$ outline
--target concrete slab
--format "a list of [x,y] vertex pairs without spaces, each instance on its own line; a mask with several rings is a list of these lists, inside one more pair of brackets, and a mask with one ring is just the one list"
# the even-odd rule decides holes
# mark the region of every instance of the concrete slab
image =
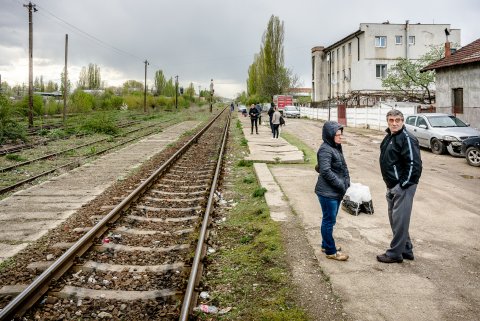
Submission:
[[263,118],[263,124],[258,126],[259,133],[250,134],[251,126],[250,117],[239,117],[242,124],[244,136],[247,140],[250,153],[245,159],[257,162],[278,163],[304,163],[304,157],[303,152],[298,149],[297,147],[290,144],[284,139],[280,135],[278,139],[274,139],[271,132],[268,121],[268,116]]
[[262,187],[266,188],[265,198],[270,210],[270,215],[273,221],[287,221],[287,216],[290,212],[290,208],[288,203],[285,198],[283,193],[278,185],[275,181],[270,171],[265,163],[254,163],[254,167],[256,175]]
[[[103,156],[89,163],[44,182],[13,194],[9,197],[0,201],[0,248],[5,251],[0,252],[0,258],[5,259],[14,255],[30,243],[36,240],[47,233],[51,229],[59,225],[73,213],[102,193],[118,179],[121,179],[134,169],[166,147],[170,143],[178,139],[184,132],[197,126],[199,122],[187,121],[170,127],[161,132],[109,154]],[[16,244],[22,242],[24,243],[10,247],[9,244]]]

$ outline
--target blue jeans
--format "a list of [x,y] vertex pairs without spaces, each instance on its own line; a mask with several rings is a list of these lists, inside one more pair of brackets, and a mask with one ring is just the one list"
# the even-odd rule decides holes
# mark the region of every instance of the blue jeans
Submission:
[[322,248],[324,248],[327,255],[331,255],[337,253],[335,242],[333,236],[333,228],[336,223],[336,218],[340,206],[341,200],[329,198],[323,196],[317,195],[322,209],[322,222],[321,226],[322,244]]

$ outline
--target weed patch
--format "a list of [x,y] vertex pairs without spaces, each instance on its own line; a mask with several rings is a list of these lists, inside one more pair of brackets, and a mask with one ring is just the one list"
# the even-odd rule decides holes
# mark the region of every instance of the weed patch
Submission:
[[7,160],[18,162],[23,162],[27,160],[26,158],[20,155],[16,154],[8,154],[5,156]]

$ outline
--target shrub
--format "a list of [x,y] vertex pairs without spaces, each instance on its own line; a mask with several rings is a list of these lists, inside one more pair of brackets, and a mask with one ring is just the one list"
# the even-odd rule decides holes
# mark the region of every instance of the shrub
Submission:
[[26,138],[26,129],[13,119],[14,114],[14,110],[9,100],[4,96],[0,94],[0,144],[2,144],[9,140],[15,140],[19,139],[25,142]]
[[95,102],[95,98],[91,95],[81,90],[76,90],[70,97],[69,112],[74,112],[83,113],[90,112],[94,108]]
[[102,133],[106,134],[113,135],[117,134],[119,130],[116,126],[115,121],[112,117],[103,112],[99,112],[84,120],[83,124],[81,125],[81,129],[87,133]]

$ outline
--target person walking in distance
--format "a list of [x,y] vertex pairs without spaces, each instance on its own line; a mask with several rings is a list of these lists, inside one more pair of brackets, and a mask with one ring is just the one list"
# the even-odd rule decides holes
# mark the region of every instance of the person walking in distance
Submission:
[[387,134],[380,145],[380,165],[382,176],[387,188],[386,197],[388,208],[388,216],[393,235],[390,247],[385,253],[377,256],[378,261],[384,263],[402,263],[403,259],[414,260],[413,247],[409,233],[409,229],[413,200],[422,171],[422,163],[418,140],[413,136],[409,134],[404,125],[404,116],[400,111],[395,109],[389,111],[386,116],[388,127],[386,130]]
[[280,118],[282,117],[281,113],[279,112],[277,107],[274,108],[274,114],[273,112],[271,123],[272,121],[273,130],[272,135],[273,133],[273,138],[274,138],[278,139],[279,133],[280,122]]
[[255,104],[252,104],[249,110],[249,114],[251,121],[251,133],[252,135],[255,126],[256,134],[258,134],[258,123],[257,125],[258,117],[259,113],[257,108],[256,108]]
[[267,113],[269,117],[269,118],[270,127],[272,132],[273,134],[273,129],[272,118],[275,111],[275,104],[272,102],[270,107]]
[[259,102],[258,104],[257,102],[256,107],[259,113],[258,116],[258,125],[261,126],[262,124],[262,107]]
[[317,164],[316,169],[319,173],[315,189],[322,211],[322,219],[321,228],[322,242],[321,247],[327,258],[340,261],[344,261],[348,260],[349,256],[340,252],[341,248],[336,246],[333,236],[333,229],[336,223],[336,219],[341,202],[350,184],[349,172],[344,158],[341,144],[342,144],[343,127],[339,123],[332,121],[328,121],[323,125],[322,136],[323,141],[317,153]]

